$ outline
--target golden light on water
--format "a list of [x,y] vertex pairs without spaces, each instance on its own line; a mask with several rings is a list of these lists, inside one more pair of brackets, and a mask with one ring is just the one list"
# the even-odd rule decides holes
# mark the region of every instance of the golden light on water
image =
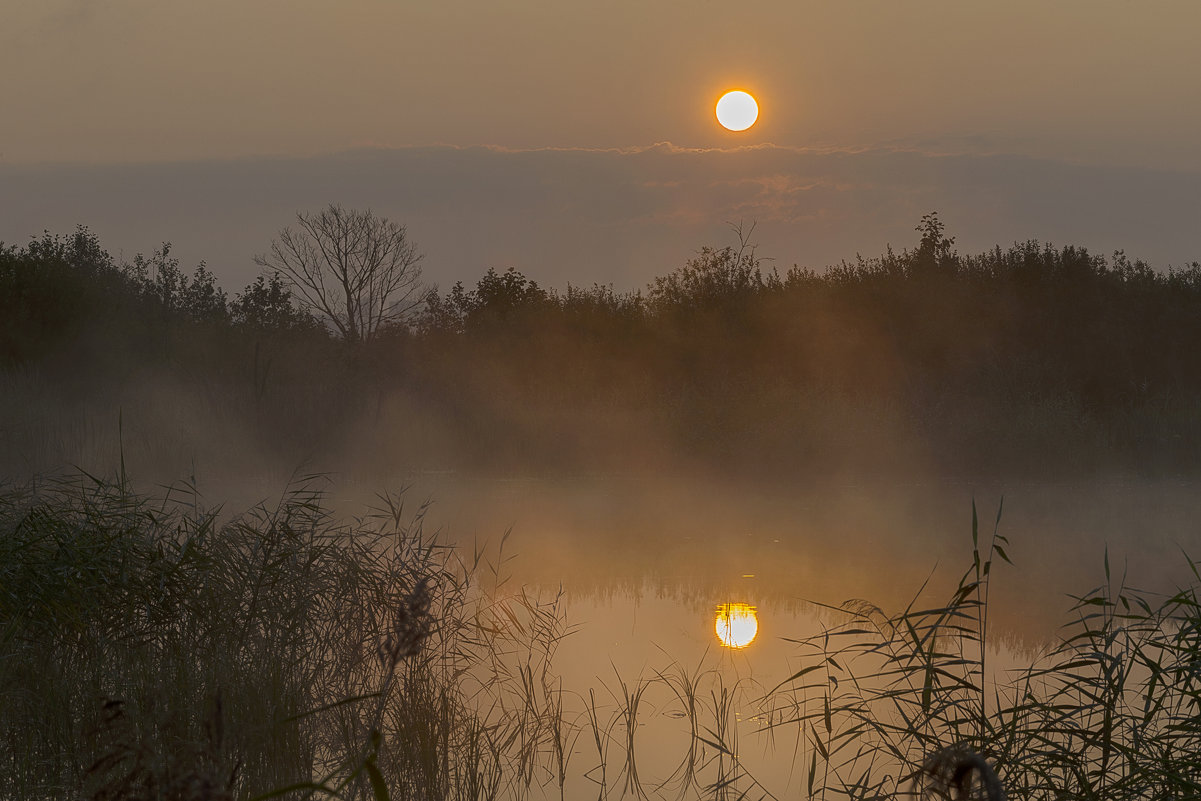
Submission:
[[758,627],[756,607],[745,603],[729,603],[719,605],[716,612],[715,629],[718,638],[724,646],[732,648],[743,648],[750,644],[757,635]]

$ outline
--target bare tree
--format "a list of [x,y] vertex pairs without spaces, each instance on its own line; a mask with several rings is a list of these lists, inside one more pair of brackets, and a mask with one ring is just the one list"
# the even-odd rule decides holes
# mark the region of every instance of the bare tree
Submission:
[[335,203],[317,214],[297,214],[298,228],[285,227],[272,243],[270,254],[255,256],[255,264],[283,275],[294,287],[298,300],[318,316],[326,319],[348,343],[371,340],[388,324],[400,322],[425,300],[428,291],[421,281],[420,261],[423,257],[408,237],[405,227],[367,211],[347,210]]

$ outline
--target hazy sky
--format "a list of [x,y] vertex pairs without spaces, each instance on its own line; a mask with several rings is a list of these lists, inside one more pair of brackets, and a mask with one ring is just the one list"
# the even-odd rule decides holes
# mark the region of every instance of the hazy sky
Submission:
[[0,167],[0,240],[19,242],[42,230],[69,231],[80,221],[90,226],[114,255],[127,259],[168,239],[188,267],[203,258],[228,288],[242,289],[257,272],[251,256],[267,250],[272,235],[301,209],[318,209],[332,200],[401,220],[426,256],[426,276],[445,287],[459,278],[471,285],[486,269],[514,267],[549,285],[612,283],[623,289],[637,288],[681,265],[704,244],[723,245],[736,241],[726,222],[754,222],[759,253],[783,270],[795,263],[815,268],[918,243],[914,227],[925,212],[938,209],[962,252],[972,252],[1031,238],[1062,244],[1082,244],[1105,255],[1120,247],[1161,267],[1201,259],[1201,174],[1076,164],[1017,156],[934,156],[907,151],[828,152],[766,148],[719,151],[658,146],[642,150],[511,150],[443,147],[356,150],[325,156],[141,164]]
[[[248,168],[240,183],[231,177],[224,190],[246,193],[264,159],[322,157],[353,149],[406,150],[416,184],[437,186],[441,195],[477,197],[481,176],[457,167],[447,174],[430,173],[459,148],[485,146],[543,154],[521,164],[546,177],[560,149],[647,151],[658,143],[701,149],[773,144],[774,164],[757,161],[745,180],[806,187],[814,165],[797,172],[795,154],[912,152],[923,158],[945,155],[978,159],[980,184],[965,162],[955,162],[956,183],[928,189],[944,169],[912,173],[907,192],[896,172],[856,173],[856,188],[883,183],[890,191],[870,202],[886,206],[862,217],[854,247],[870,254],[888,241],[904,246],[928,199],[968,204],[940,209],[951,225],[970,219],[966,245],[983,247],[1036,236],[1104,248],[1119,244],[1136,254],[1176,263],[1201,256],[1201,238],[1177,227],[1169,230],[1140,197],[1182,199],[1176,210],[1197,229],[1196,176],[1201,173],[1201,76],[1196,44],[1201,12],[1198,0],[744,0],[610,0],[606,2],[514,0],[0,0],[0,180],[9,175],[10,191],[0,186],[0,240],[21,241],[45,227],[93,224],[127,215],[118,227],[137,231],[133,207],[113,195],[80,202],[87,191],[55,166],[60,195],[40,200],[43,217],[11,189],[14,168],[27,182],[49,163],[199,163],[189,176]],[[625,270],[594,277],[602,282],[652,268],[631,263],[652,250],[677,264],[704,241],[682,242],[718,228],[747,206],[703,194],[695,205],[679,194],[644,219],[688,216],[699,226],[678,236],[650,227],[621,244]],[[1142,195],[1117,198],[1076,191],[1069,209],[1046,207],[1031,230],[986,224],[990,207],[1047,206],[1044,171],[1066,181],[1070,165],[1086,168],[1080,184],[1115,191],[1133,180]],[[448,270],[476,273],[505,261],[537,271],[570,252],[490,246],[485,236],[511,209],[465,211],[460,225],[475,225],[479,246]],[[338,197],[320,197],[301,183],[294,202],[259,207],[262,226],[244,233],[247,247],[264,251],[271,235],[295,211],[377,192],[340,183]],[[711,107],[723,90],[738,86],[757,94],[763,115],[751,131],[733,135],[716,126]],[[777,225],[778,259],[788,262],[825,262],[833,252],[810,237],[788,238]],[[679,185],[717,187],[705,177],[746,161],[677,160]],[[115,249],[146,250],[185,227],[180,220],[142,228],[140,241],[108,240]],[[423,210],[404,192],[408,174],[392,172],[398,193],[376,203],[418,217]],[[806,217],[835,214],[853,227],[850,210],[809,193]],[[237,263],[239,278],[253,254],[185,250],[187,258]],[[234,235],[192,218],[188,231],[217,242]],[[1019,158],[1018,174],[999,176],[991,154]],[[432,266],[445,256],[437,235],[422,243]],[[549,189],[530,215],[563,206]],[[444,227],[469,202],[440,206]],[[572,198],[586,195],[589,184],[559,183]],[[188,186],[163,185],[163,198],[189,194]],[[242,205],[246,199],[210,195],[206,203]],[[1113,231],[1112,217],[1124,218],[1130,231]],[[1005,185],[1000,199],[987,192],[997,179]],[[584,170],[579,181],[608,180]],[[442,154],[427,164],[414,156]]]
[[[440,0],[3,0],[0,34],[0,149],[6,162],[76,160],[101,161],[314,153],[359,146],[462,145],[633,147],[668,141],[684,147],[766,142],[789,146],[857,147],[896,143],[957,149],[982,148],[1140,165],[1201,167],[1201,76],[1196,47],[1201,5],[1194,0],[748,0],[736,3],[711,0]],[[725,135],[712,123],[712,101],[736,83],[759,95],[762,121],[745,136]]]

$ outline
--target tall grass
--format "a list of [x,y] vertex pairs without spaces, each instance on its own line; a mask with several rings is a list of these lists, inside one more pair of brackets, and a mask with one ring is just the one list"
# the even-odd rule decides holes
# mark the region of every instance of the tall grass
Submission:
[[[720,667],[702,664],[689,671],[675,660],[648,680],[619,677],[609,732],[620,719],[629,733],[631,698],[649,708],[643,716],[677,718],[691,741],[683,761],[661,782],[644,769],[636,794],[670,798],[844,798],[973,797],[1034,799],[1201,798],[1201,570],[1185,555],[1196,582],[1165,595],[1133,589],[1111,572],[1107,553],[1103,561],[1104,584],[1079,596],[1058,637],[1013,669],[997,667],[999,649],[989,629],[990,587],[998,566],[1009,563],[1009,541],[1000,532],[1000,507],[990,534],[983,533],[973,507],[970,563],[947,599],[929,602],[925,585],[902,610],[890,613],[863,599],[824,608],[820,633],[791,641],[800,667],[782,683],[761,691],[745,678],[732,682]],[[792,778],[756,775],[764,760],[757,750],[792,765]],[[598,749],[622,746],[621,738],[603,739],[603,712],[590,709]],[[656,708],[647,701],[657,690],[669,694],[669,702]],[[795,745],[776,754],[776,738]],[[625,752],[626,777],[635,758]],[[623,783],[620,795],[635,794]]]
[[947,602],[929,607],[916,602],[891,616],[866,601],[851,601],[835,610],[841,621],[795,643],[806,665],[761,701],[779,705],[781,692],[791,698],[792,713],[770,725],[799,728],[804,735],[806,784],[810,798],[876,798],[901,796],[915,785],[931,792],[931,756],[956,752],[983,754],[996,768],[1011,797],[1037,799],[1192,798],[1201,790],[1201,615],[1196,584],[1166,596],[1134,590],[1113,579],[1105,556],[1105,584],[1077,598],[1072,618],[1063,628],[1060,638],[1023,667],[1004,672],[988,669],[988,588],[996,558],[1008,561],[1005,538],[995,532],[987,545],[980,543],[973,509],[973,563]]
[[[1104,564],[1104,584],[1080,597],[1061,637],[1018,670],[997,669],[989,629],[989,585],[1009,555],[1004,535],[982,536],[973,510],[971,562],[947,601],[927,604],[923,593],[893,614],[863,600],[825,608],[821,633],[791,641],[800,665],[787,680],[769,689],[705,660],[688,669],[675,660],[648,675],[616,676],[603,688],[565,688],[554,667],[557,648],[569,631],[561,597],[509,585],[506,546],[467,553],[444,546],[422,530],[424,508],[407,509],[399,496],[381,495],[375,508],[345,523],[330,515],[317,476],[297,481],[277,503],[232,517],[204,507],[194,486],[180,485],[151,496],[135,494],[123,478],[107,481],[84,475],[0,493],[0,777],[6,798],[173,799],[268,798],[482,799],[572,796],[581,785],[603,798],[894,798],[914,792],[944,796],[955,792],[963,760],[982,754],[1015,799],[1192,798],[1201,794],[1201,574],[1191,560],[1196,584],[1165,596],[1131,589]],[[642,749],[669,728],[685,743],[678,762],[647,765]],[[761,748],[793,768],[788,787],[777,788],[748,755]]]
[[319,476],[298,481],[275,503],[229,519],[203,507],[194,486],[172,487],[153,497],[134,494],[124,480],[109,481],[82,475],[0,494],[0,779],[6,798],[245,798],[288,789],[363,798],[378,780],[404,797],[490,799],[543,779],[534,771],[563,741],[548,721],[558,690],[550,662],[565,625],[560,600],[507,589],[483,552],[466,556],[440,544],[421,527],[425,508],[407,509],[396,496],[381,496],[378,507],[347,523],[335,520],[324,503]]

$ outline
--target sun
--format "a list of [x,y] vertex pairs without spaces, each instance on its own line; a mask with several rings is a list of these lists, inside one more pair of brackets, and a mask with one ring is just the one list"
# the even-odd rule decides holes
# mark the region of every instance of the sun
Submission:
[[717,606],[715,631],[718,638],[724,646],[737,649],[747,647],[757,635],[758,627],[756,607],[745,603],[728,603]]
[[725,93],[716,104],[716,115],[720,124],[728,130],[737,132],[746,130],[755,124],[759,113],[758,105],[754,97],[745,91],[738,90]]

